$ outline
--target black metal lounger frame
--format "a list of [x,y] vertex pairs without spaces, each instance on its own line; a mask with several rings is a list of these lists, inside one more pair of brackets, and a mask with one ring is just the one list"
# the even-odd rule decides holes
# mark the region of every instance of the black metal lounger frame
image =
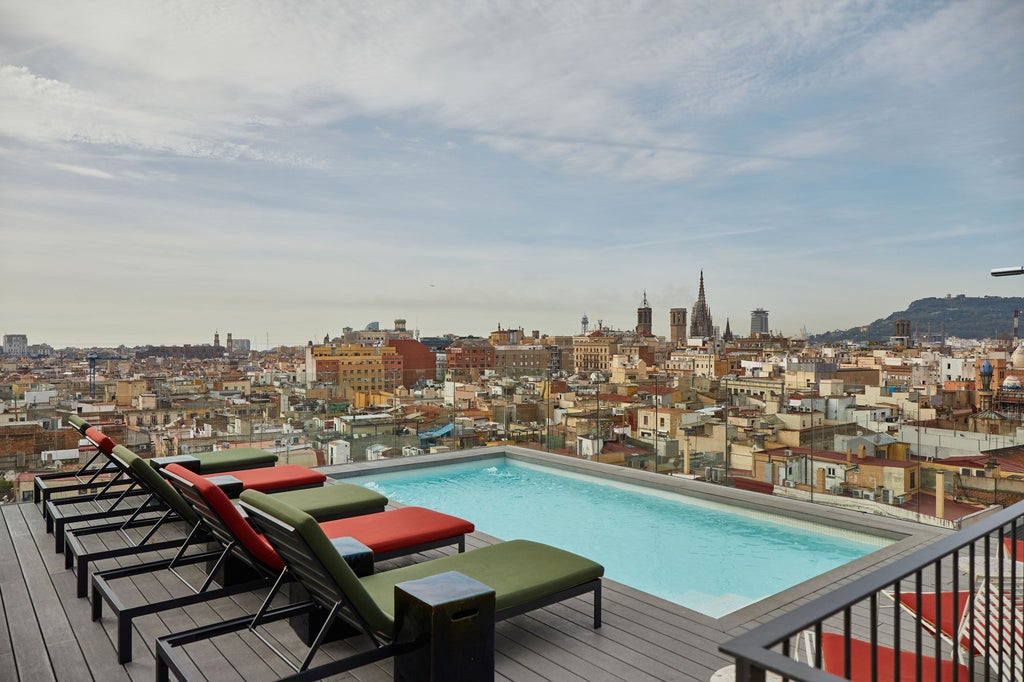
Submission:
[[[196,512],[199,519],[174,556],[133,566],[99,571],[92,576],[92,621],[102,618],[103,602],[107,603],[117,622],[116,646],[119,664],[132,661],[132,621],[137,617],[263,588],[271,585],[278,575],[246,551],[214,511],[209,506],[191,483],[170,472],[160,472]],[[114,580],[167,569],[193,592],[189,595],[130,607],[119,598],[112,586]],[[205,562],[212,562],[202,585],[196,588],[177,569],[181,567]],[[219,572],[230,559],[237,560],[248,570],[250,579],[231,580],[230,576],[237,576],[239,568],[225,571],[224,585],[217,589],[210,589]],[[198,554],[186,556],[186,550],[195,543],[203,540],[215,543],[218,548]]]
[[[100,485],[98,481],[100,476],[105,473],[116,473],[117,469],[110,461],[105,462],[100,466],[93,468],[92,464],[103,455],[107,454],[86,433],[92,425],[83,420],[81,427],[75,425],[71,426],[98,449],[79,469],[73,472],[65,471],[39,474],[34,477],[33,484],[33,502],[43,511],[45,502],[55,493],[89,489]],[[54,481],[55,485],[50,485],[48,481]],[[62,484],[61,480],[69,481]]]
[[[53,532],[55,540],[55,552],[65,554],[65,565],[68,566],[69,559],[66,552],[66,537],[69,533],[92,534],[115,530],[120,531],[128,542],[137,546],[146,544],[166,520],[175,518],[169,507],[159,494],[143,480],[132,474],[128,462],[118,456],[116,449],[107,456],[123,473],[129,485],[122,494],[107,510],[69,515],[57,514],[56,509],[63,500],[51,500],[46,503],[48,508],[52,506],[54,511],[47,519],[47,532]],[[126,531],[130,528],[143,526],[153,524],[153,529],[137,544]],[[146,496],[141,503],[135,506],[118,507],[130,495]],[[107,520],[107,523],[72,529],[68,524]],[[148,512],[155,512],[157,516],[141,516]],[[125,549],[125,554],[118,554],[110,556],[122,556],[133,553]],[[118,517],[128,517],[122,520],[109,520]],[[80,588],[78,596],[83,596]]]

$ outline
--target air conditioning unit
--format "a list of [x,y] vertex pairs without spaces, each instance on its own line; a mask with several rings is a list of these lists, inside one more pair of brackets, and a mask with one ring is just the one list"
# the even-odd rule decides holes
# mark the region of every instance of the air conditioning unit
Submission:
[[882,501],[888,504],[892,504],[893,500],[893,491],[889,489],[882,489],[881,493],[882,493]]
[[863,494],[863,499],[870,500],[874,500],[875,497],[874,492],[870,491],[864,491]]
[[787,479],[783,481],[785,487],[794,488],[795,488],[795,481]]
[[843,489],[842,486],[837,485],[830,487],[830,493],[834,495],[838,495],[842,494]]

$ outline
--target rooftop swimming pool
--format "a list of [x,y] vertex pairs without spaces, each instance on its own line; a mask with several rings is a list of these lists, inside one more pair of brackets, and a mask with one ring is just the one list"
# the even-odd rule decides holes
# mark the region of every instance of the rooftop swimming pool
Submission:
[[482,532],[504,540],[522,538],[548,543],[587,556],[603,564],[608,578],[717,618],[861,557],[894,541],[888,538],[818,524],[609,479],[499,457],[490,459],[349,477],[341,480],[369,487],[400,503],[428,507],[469,519]]

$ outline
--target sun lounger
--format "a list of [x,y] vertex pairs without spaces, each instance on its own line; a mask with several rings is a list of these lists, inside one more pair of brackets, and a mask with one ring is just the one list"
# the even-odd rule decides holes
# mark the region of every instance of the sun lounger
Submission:
[[[955,650],[962,654],[966,652],[997,659],[992,665],[998,667],[1000,649],[1004,658],[1010,658],[1010,651],[1015,649],[1017,658],[1024,660],[1021,648],[1024,644],[1024,611],[1021,604],[1024,599],[1024,585],[1021,580],[980,578],[976,590],[933,592],[922,592],[919,601],[915,592],[900,593],[899,605],[920,620],[921,625],[931,633],[937,632],[948,642],[958,641],[959,647]],[[1017,622],[1016,630],[1011,634],[1011,624]],[[885,592],[886,596],[894,599],[893,593]]]
[[[962,619],[967,610],[971,594],[971,590],[962,590],[955,594],[951,591],[937,592],[922,592],[919,600],[916,592],[900,592],[898,606],[915,618],[920,618],[920,624],[924,629],[933,634],[937,632],[948,642],[953,642]],[[969,647],[968,637],[961,638],[961,647]],[[886,596],[895,600],[895,594],[891,592],[882,592]]]
[[992,580],[983,580],[972,595],[971,606],[962,619],[959,631],[961,640],[968,638],[977,654],[987,657],[988,666],[1004,679],[1024,678],[1024,583],[1021,579],[1011,580]]
[[[171,560],[149,563],[130,568],[99,572],[93,576],[93,621],[101,618],[104,601],[109,605],[117,621],[119,662],[131,661],[131,627],[135,617],[270,586],[285,566],[276,552],[249,524],[218,483],[232,485],[222,477],[205,478],[172,463],[161,472],[199,518],[208,536],[220,542],[222,549],[213,557],[206,555],[201,560],[211,563],[205,582],[190,595],[128,608],[118,597],[112,584],[115,579],[166,569],[185,580],[177,570],[184,555],[184,549]],[[473,531],[473,524],[456,517],[417,507],[407,507],[393,511],[354,516],[364,505],[353,502],[377,494],[357,486],[338,484],[318,489],[315,494],[287,492],[274,495],[281,503],[335,518],[319,524],[328,537],[353,537],[373,549],[378,560],[455,544],[463,551],[465,534]],[[221,589],[210,589],[218,572],[231,560],[243,562],[252,580],[224,580]],[[239,575],[238,568],[231,568],[230,574]]]
[[[115,443],[100,430],[76,416],[71,416],[72,425],[98,450],[75,472],[56,472],[34,476],[33,500],[41,512],[45,512],[45,504],[52,496],[77,493],[83,496],[79,499],[95,498],[99,494],[105,493],[122,472],[114,463],[108,459]],[[95,490],[90,494],[83,493],[90,490]]]
[[[98,450],[96,457],[103,455],[106,459],[105,464],[84,481],[79,475],[37,480],[35,484],[34,497],[39,504],[47,524],[47,533],[52,531],[51,512],[62,507],[90,502],[98,512],[109,512],[113,515],[132,512],[131,508],[125,513],[123,504],[128,497],[139,493],[119,457],[113,452],[117,446],[108,436],[98,429],[82,422],[82,433]],[[273,466],[277,460],[276,454],[253,448],[236,448],[227,450],[164,458],[156,458],[149,460],[156,467],[171,461],[177,461],[203,474],[215,473]],[[55,500],[54,494],[78,492],[78,495],[67,495]],[[100,505],[104,500],[113,500],[105,506]],[[53,504],[47,504],[53,498]]]
[[376,650],[308,668],[321,640],[318,635],[304,660],[297,664],[279,653],[305,679],[316,679],[395,655],[400,648],[395,642],[395,587],[402,583],[456,571],[495,590],[496,619],[503,619],[589,592],[593,594],[593,627],[601,626],[601,588],[602,566],[586,558],[540,543],[516,540],[366,576],[359,577],[316,521],[306,514],[270,496],[248,490],[239,497],[251,521],[283,559],[287,571],[310,593],[310,602],[271,609],[269,605],[277,584],[257,614],[157,639],[157,680],[167,680],[170,670],[180,677],[185,673],[174,649],[189,643],[248,628],[256,634],[258,626],[318,607],[328,613],[320,633],[326,632],[339,617],[369,636]]
[[[116,553],[106,552],[88,557],[75,538],[113,530],[123,530],[136,524],[141,525],[152,522],[151,530],[138,545],[147,545],[159,527],[170,518],[184,518],[191,529],[198,520],[191,508],[157,471],[150,465],[150,461],[142,458],[123,446],[115,446],[112,456],[127,473],[135,485],[149,496],[141,504],[127,510],[118,510],[114,518],[130,513],[125,521],[110,522],[110,515],[99,512],[64,516],[55,509],[53,520],[56,552],[65,552],[65,565],[70,567],[76,563],[78,596],[85,596],[87,590],[88,562],[100,558],[111,558],[132,553],[129,548],[119,548]],[[322,486],[327,479],[322,473],[296,465],[284,465],[273,467],[227,472],[241,482],[241,487],[269,491],[291,490]],[[102,522],[95,526],[80,527],[66,525],[73,523]],[[149,518],[142,518],[140,514],[151,512]]]

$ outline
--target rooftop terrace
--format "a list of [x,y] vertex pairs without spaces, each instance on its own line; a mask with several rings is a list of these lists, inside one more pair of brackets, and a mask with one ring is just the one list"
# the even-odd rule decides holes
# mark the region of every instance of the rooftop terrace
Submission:
[[[945,536],[949,532],[901,522],[871,519],[871,524],[894,534],[907,534],[904,539],[855,562],[717,620],[609,580],[604,581],[604,627],[593,631],[589,620],[590,598],[579,597],[498,623],[496,630],[496,679],[536,682],[540,680],[709,680],[716,671],[733,662],[718,647],[757,624],[764,623]],[[0,624],[0,670],[13,671],[15,680],[152,680],[155,672],[154,643],[158,636],[256,611],[263,594],[252,593],[135,619],[135,660],[119,666],[114,649],[114,624],[108,613],[100,622],[91,622],[89,601],[74,597],[74,576],[55,552],[38,508],[31,504],[3,506],[0,530],[0,575],[4,616]],[[256,681],[274,679],[290,672],[254,635],[238,634],[187,647],[195,679]],[[760,505],[861,526],[865,515],[811,508],[800,503],[714,487],[713,494]],[[185,594],[187,588],[176,581],[149,574],[124,581],[125,599],[141,601]],[[393,679],[390,660],[359,668],[337,679],[366,681]],[[365,638],[327,644],[318,657],[337,657],[372,646]],[[302,650],[302,644],[286,624],[274,624],[269,631],[284,649]],[[478,532],[467,539],[470,549],[496,541]],[[623,472],[632,479],[655,476],[639,472]],[[669,477],[659,477],[664,484],[684,484]],[[115,566],[115,560],[107,560],[100,568]],[[449,550],[433,550],[427,554],[438,555]]]

